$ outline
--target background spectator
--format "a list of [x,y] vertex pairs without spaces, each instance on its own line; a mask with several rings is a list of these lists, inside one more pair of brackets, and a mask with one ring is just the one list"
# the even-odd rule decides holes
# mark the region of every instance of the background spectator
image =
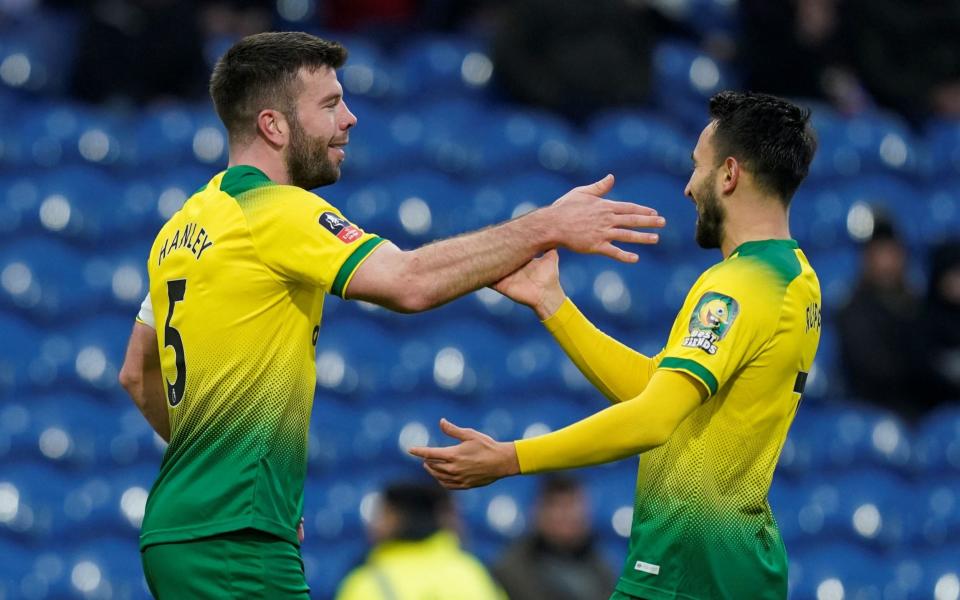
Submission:
[[164,97],[180,97],[201,98],[205,93],[209,71],[203,56],[203,45],[196,3],[182,0],[97,0],[87,11],[83,11],[72,82],[72,93],[79,99],[94,102],[126,98],[140,104]]
[[923,358],[921,347],[920,317],[921,299],[910,286],[907,276],[908,255],[905,247],[890,222],[878,218],[872,235],[862,249],[860,278],[851,297],[838,314],[837,325],[841,343],[841,358],[849,386],[855,396],[893,410],[910,419],[916,419],[933,405],[928,379],[924,377]]
[[504,5],[499,29],[493,44],[493,58],[497,75],[504,90],[516,100],[546,108],[576,119],[581,119],[605,107],[643,104],[650,90],[650,65],[654,36],[645,12],[640,5],[619,0],[601,0],[593,2],[556,2],[549,0],[525,0]]
[[544,479],[534,509],[534,526],[531,532],[513,543],[500,558],[493,570],[495,576],[503,586],[511,600],[603,600],[608,597],[616,579],[606,560],[602,558],[595,545],[588,508],[587,494],[577,480],[565,475],[554,475]]
[[924,329],[924,343],[928,345],[929,365],[933,369],[936,383],[935,400],[960,401],[960,241],[950,241],[935,247],[931,256],[931,269],[927,301],[923,311]]
[[370,524],[369,533],[375,545],[364,565],[351,572],[342,583],[336,600],[415,600],[446,597],[455,589],[457,598],[465,600],[503,600],[503,595],[480,562],[460,548],[455,529],[456,518],[453,505],[447,492],[434,483],[397,483],[386,487]]

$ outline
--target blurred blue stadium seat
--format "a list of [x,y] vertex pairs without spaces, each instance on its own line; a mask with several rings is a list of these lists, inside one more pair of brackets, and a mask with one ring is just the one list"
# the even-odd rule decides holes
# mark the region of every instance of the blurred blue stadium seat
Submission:
[[661,112],[672,116],[684,123],[690,133],[699,132],[710,120],[705,101],[718,91],[735,88],[734,75],[725,64],[713,58],[691,43],[681,40],[666,40],[660,42],[655,49],[653,57],[653,74],[652,89],[656,105]]
[[563,120],[552,115],[533,110],[512,109],[487,113],[476,129],[479,145],[478,172],[496,177],[515,172],[526,170],[544,169],[564,173],[573,173],[581,166],[583,159],[581,151],[582,145],[575,131]]
[[[664,172],[680,177],[688,176],[692,168],[691,153],[695,144],[695,139],[658,114],[632,111],[615,111],[601,114],[592,118],[588,126],[587,137],[588,150],[587,164],[593,173],[611,172],[620,176],[620,181],[633,174],[659,174]],[[682,195],[683,185],[675,186],[673,195],[678,198]],[[644,202],[642,197],[633,200]]]
[[404,99],[455,97],[483,90],[489,82],[493,67],[482,46],[472,40],[458,36],[426,34],[407,43],[399,54],[395,68],[397,94]]
[[482,166],[482,156],[481,137],[489,126],[489,117],[483,105],[471,99],[436,100],[419,111],[418,117],[423,132],[421,153],[429,167],[449,174],[467,175],[480,173]]
[[[695,223],[697,218],[696,209],[692,200],[683,195],[687,181],[680,177],[672,177],[653,173],[623,177],[618,180],[614,189],[610,196],[614,198],[638,203],[653,208],[666,219],[666,226],[658,231],[660,238],[657,246],[653,247],[653,253],[676,253],[680,251],[691,251],[696,252],[694,242]],[[646,248],[640,248],[642,255],[650,251]]]
[[135,121],[133,139],[135,146],[132,152],[131,161],[133,165],[142,169],[159,168],[168,168],[172,166],[187,163],[193,154],[193,145],[197,127],[195,120],[195,110],[188,105],[178,104],[166,104],[148,109]]
[[955,237],[960,229],[960,180],[947,181],[942,183],[937,183],[926,190],[924,194],[925,200],[915,208],[916,219],[919,226],[916,231],[919,235],[919,241],[925,245],[943,242]]
[[930,167],[932,178],[947,177],[956,177],[960,172],[960,120],[932,119],[929,123],[925,134],[929,145]]
[[348,106],[358,119],[357,125],[349,132],[350,143],[346,148],[346,159],[343,164],[343,179],[353,184],[367,183],[372,179],[379,179],[418,165],[421,151],[419,144],[420,139],[408,140],[393,123],[393,114],[384,111],[376,105],[362,100],[348,101]]
[[854,289],[858,281],[860,260],[859,252],[852,248],[835,248],[829,252],[820,251],[804,252],[811,266],[815,271],[820,284],[823,306],[828,310],[837,310],[842,306]]
[[790,566],[792,585],[790,597],[796,600],[822,600],[826,598],[881,598],[886,578],[890,576],[885,569],[881,569],[881,560],[879,556],[856,545],[847,543],[821,543],[808,549],[791,553]]
[[960,535],[960,478],[954,476],[940,476],[931,474],[924,477],[912,490],[916,509],[912,514],[910,535],[914,547],[943,547],[956,546],[956,541]]
[[809,466],[818,472],[825,469],[844,469],[852,467],[876,466],[906,472],[911,462],[911,443],[910,434],[905,425],[895,416],[861,405],[817,408],[813,406],[800,406],[790,437],[796,441],[796,451],[802,455],[798,459],[809,460]]
[[960,546],[955,541],[951,546],[942,549],[928,552],[918,558],[923,570],[923,578],[916,598],[948,598],[960,596],[960,561],[956,560],[960,552]]
[[914,453],[917,465],[924,472],[930,475],[937,476],[949,473],[954,474],[960,473],[960,410],[957,406],[948,404],[926,416],[919,426],[916,436],[916,448]]
[[409,389],[412,385],[399,358],[400,344],[391,333],[370,320],[345,317],[324,321],[319,334],[317,344],[317,386],[321,394],[348,398],[369,395],[388,394]]
[[77,17],[68,11],[20,11],[16,15],[13,10],[0,27],[0,62],[7,65],[0,80],[0,85],[15,90],[21,90],[28,93],[55,96],[65,91],[70,79],[71,53],[76,40]]
[[0,248],[0,274],[4,274],[0,294],[0,303],[9,311],[47,325],[54,322],[67,323],[77,318],[93,314],[101,307],[104,299],[102,292],[95,289],[86,282],[86,263],[77,251],[54,239],[39,237],[30,237]]

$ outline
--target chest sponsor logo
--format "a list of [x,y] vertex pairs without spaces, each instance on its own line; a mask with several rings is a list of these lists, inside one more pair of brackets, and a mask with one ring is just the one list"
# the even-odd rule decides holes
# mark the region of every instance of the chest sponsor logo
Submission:
[[319,224],[336,236],[339,239],[345,243],[352,243],[361,237],[364,233],[360,229],[345,219],[332,212],[323,212],[319,218]]
[[708,354],[713,355],[717,353],[718,349],[717,343],[723,339],[733,324],[739,312],[739,306],[736,300],[729,296],[715,292],[707,292],[701,297],[693,311],[689,324],[689,335],[683,339],[682,346],[686,347],[699,348]]

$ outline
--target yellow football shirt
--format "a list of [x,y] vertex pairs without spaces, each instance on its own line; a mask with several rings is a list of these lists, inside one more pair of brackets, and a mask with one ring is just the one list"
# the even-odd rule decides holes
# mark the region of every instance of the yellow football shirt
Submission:
[[667,345],[659,357],[659,369],[684,371],[703,385],[709,397],[682,422],[665,445],[641,454],[629,555],[617,587],[618,591],[652,600],[725,598],[736,599],[786,599],[787,556],[767,499],[774,470],[814,358],[820,335],[821,294],[817,277],[794,240],[769,240],[744,243],[722,262],[705,272],[691,289],[671,331]]
[[258,168],[238,165],[214,176],[163,226],[152,247],[147,266],[172,435],[158,477],[150,493],[141,531],[141,549],[151,544],[187,540],[245,528],[257,528],[297,544],[296,528],[302,513],[308,429],[316,381],[315,352],[325,293],[342,295],[357,267],[384,240],[360,230],[325,200],[301,188],[274,184]]

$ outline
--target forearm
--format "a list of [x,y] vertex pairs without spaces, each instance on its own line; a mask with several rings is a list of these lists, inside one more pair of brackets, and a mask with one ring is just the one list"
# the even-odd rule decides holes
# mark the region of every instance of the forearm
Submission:
[[128,384],[127,390],[136,406],[156,433],[168,443],[170,438],[170,426],[165,391],[164,393],[162,375],[159,369],[144,371],[142,380]]
[[425,310],[450,301],[477,289],[490,285],[521,267],[532,258],[555,245],[549,222],[549,209],[540,209],[517,219],[471,233],[432,243],[407,253],[406,281],[418,291],[419,302],[415,310]]
[[612,402],[617,403],[633,398],[643,392],[656,369],[656,361],[628,347],[596,328],[578,309],[570,300],[566,299],[557,311],[542,322],[567,355],[590,382]]
[[649,450],[665,443],[675,429],[700,403],[707,392],[690,378],[679,373],[659,371],[641,395],[628,401],[619,403],[565,428],[546,435],[514,442],[521,473],[528,474],[561,469],[577,468],[611,462]]

